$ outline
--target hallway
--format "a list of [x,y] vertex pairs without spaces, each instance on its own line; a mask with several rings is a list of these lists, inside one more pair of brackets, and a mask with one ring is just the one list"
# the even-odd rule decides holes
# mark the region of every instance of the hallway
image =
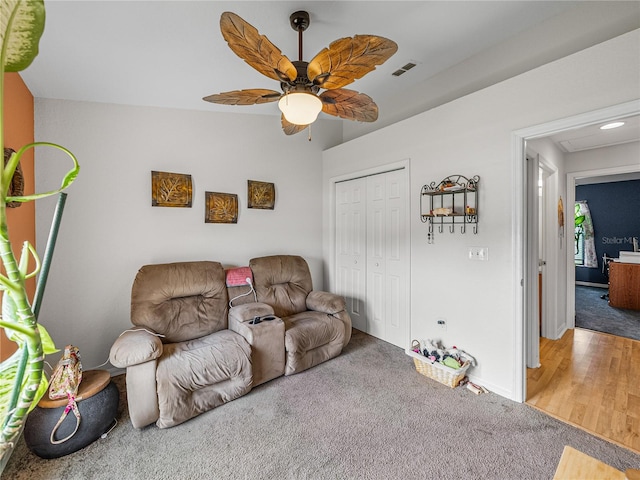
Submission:
[[540,339],[540,361],[542,365],[539,369],[527,369],[527,404],[552,416],[614,443],[640,453],[640,341],[581,329],[567,330],[561,339],[554,341],[544,338]]

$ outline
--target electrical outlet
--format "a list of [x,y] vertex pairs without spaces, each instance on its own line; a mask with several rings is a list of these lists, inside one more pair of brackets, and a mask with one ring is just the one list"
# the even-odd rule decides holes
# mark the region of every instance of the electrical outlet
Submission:
[[442,330],[446,330],[446,320],[442,318],[437,318],[436,321],[437,327],[441,329]]
[[469,260],[484,261],[488,261],[488,247],[469,247],[468,256]]

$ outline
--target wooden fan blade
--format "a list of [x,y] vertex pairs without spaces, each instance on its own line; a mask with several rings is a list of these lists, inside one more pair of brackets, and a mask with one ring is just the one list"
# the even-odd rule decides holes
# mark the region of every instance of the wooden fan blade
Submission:
[[396,43],[383,37],[368,35],[357,35],[352,38],[348,37],[336,40],[330,44],[329,48],[325,48],[312,59],[308,66],[307,71],[308,78],[316,84],[325,89],[335,89],[343,87],[362,77],[382,64],[396,52],[398,47]]
[[281,115],[281,122],[283,131],[287,135],[292,135],[298,133],[302,131],[308,127],[308,125],[298,125],[288,122],[284,116],[285,115]]
[[323,103],[322,111],[331,115],[346,119],[367,122],[373,122],[377,120],[378,116],[378,107],[368,95],[351,90],[345,89],[337,89],[335,90],[328,90],[322,93],[319,97]]
[[264,36],[259,33],[257,29],[232,12],[224,12],[221,16],[220,23],[221,33],[231,49],[248,64],[264,75],[278,81],[293,82],[297,76],[297,69],[286,56]]
[[281,97],[281,93],[273,90],[265,89],[248,89],[244,90],[238,90],[220,93],[204,97],[203,100],[214,103],[229,105],[248,105],[268,103],[276,101]]

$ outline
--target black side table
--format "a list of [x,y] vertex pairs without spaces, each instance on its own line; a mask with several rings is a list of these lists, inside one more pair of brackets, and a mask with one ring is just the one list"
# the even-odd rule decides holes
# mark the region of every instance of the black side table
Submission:
[[[119,395],[117,387],[110,380],[110,373],[105,370],[90,370],[83,372],[83,377],[78,390],[77,403],[81,418],[79,427],[75,435],[65,442],[60,444],[51,444],[50,439],[51,432],[62,414],[67,404],[67,399],[51,400],[46,393],[33,411],[29,413],[25,426],[24,433],[25,442],[30,450],[41,458],[57,458],[72,453],[81,449],[95,441],[113,425],[117,414]],[[56,438],[63,438],[69,435],[74,430],[76,423],[75,417],[71,411],[60,426],[56,434]]]

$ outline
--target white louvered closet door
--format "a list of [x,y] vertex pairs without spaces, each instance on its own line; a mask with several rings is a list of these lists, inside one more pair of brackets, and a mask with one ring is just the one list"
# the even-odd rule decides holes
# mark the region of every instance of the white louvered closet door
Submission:
[[359,330],[367,331],[367,324],[365,303],[366,289],[366,178],[362,178],[336,184],[336,252],[337,264],[336,287],[337,293],[344,296],[347,302],[347,310],[351,317],[353,327]]
[[[340,293],[347,298],[354,327],[402,348],[408,347],[409,315],[408,283],[409,271],[408,227],[406,217],[408,206],[406,169],[374,175],[337,184],[337,202],[336,249],[338,260],[338,286]],[[352,312],[354,305],[358,310]]]

